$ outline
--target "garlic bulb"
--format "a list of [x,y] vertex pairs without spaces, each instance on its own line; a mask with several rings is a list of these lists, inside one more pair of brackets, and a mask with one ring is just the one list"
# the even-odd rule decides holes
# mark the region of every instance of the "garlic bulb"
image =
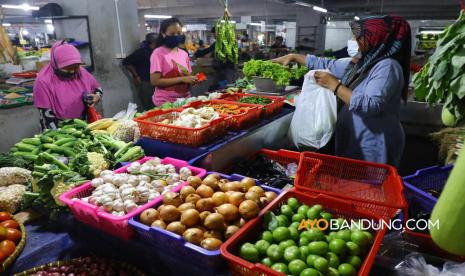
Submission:
[[192,171],[187,167],[183,167],[179,170],[179,174],[181,179],[182,180],[186,181],[188,178],[188,177],[192,176]]
[[106,202],[102,204],[103,208],[106,212],[111,212],[113,209],[113,201],[110,201]]
[[173,173],[169,175],[166,179],[166,180],[169,186],[170,185],[171,185],[175,183],[180,181],[180,175],[176,173]]
[[106,183],[113,183],[114,176],[111,174],[107,174],[103,176],[102,177],[103,181]]
[[158,192],[152,192],[149,194],[148,201],[150,201],[160,196],[160,193]]
[[129,213],[134,210],[138,207],[134,201],[130,200],[125,200],[123,204],[124,204],[124,206],[126,213]]
[[102,177],[102,178],[107,175],[113,175],[114,173],[113,171],[109,170],[105,170],[100,173],[100,177]]
[[165,174],[167,172],[165,166],[165,165],[160,164],[156,166],[155,167],[155,172],[158,174]]
[[140,175],[138,176],[139,182],[142,181],[150,182],[151,180],[152,179],[148,176],[144,175]]
[[99,177],[100,178],[96,178],[91,181],[91,185],[94,187],[97,187],[103,185],[105,183],[103,179]]
[[165,164],[165,169],[167,173],[173,174],[176,173],[176,169],[173,165],[169,164],[167,164],[166,166]]
[[127,183],[133,186],[137,186],[139,182],[139,180],[138,176],[134,175],[130,175],[128,178]]
[[113,201],[113,210],[116,211],[120,212],[123,211],[124,213],[124,205],[122,200],[120,199],[116,199],[118,200]]
[[145,163],[146,164],[153,166],[157,166],[157,165],[161,164],[161,162],[160,158],[156,157],[154,157],[154,158],[150,160]]
[[140,171],[141,173],[154,174],[155,172],[155,167],[148,165],[144,164],[143,166],[142,164]]

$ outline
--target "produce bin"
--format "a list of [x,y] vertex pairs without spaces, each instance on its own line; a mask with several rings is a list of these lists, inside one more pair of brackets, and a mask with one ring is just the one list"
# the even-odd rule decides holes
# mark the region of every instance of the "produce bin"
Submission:
[[[216,271],[224,265],[224,260],[221,255],[220,250],[210,251],[191,243],[185,241],[182,236],[173,233],[160,228],[150,227],[139,222],[139,214],[130,219],[129,223],[137,232],[141,240],[153,246],[154,251],[163,251],[163,252],[174,256],[196,266],[204,268],[207,274],[215,274]],[[218,173],[223,178],[227,179],[230,181],[241,181],[245,176],[233,175],[230,176]],[[266,186],[257,181],[257,185],[261,186],[266,191],[272,191],[279,195],[281,191],[277,189]],[[160,201],[150,207],[157,208],[162,202]],[[262,209],[259,214],[261,214],[265,209]],[[210,172],[207,174],[212,174],[217,172]],[[242,227],[243,229],[250,221]]]
[[257,106],[262,106],[263,108],[263,113],[262,113],[264,117],[270,117],[280,112],[284,104],[285,98],[283,97],[270,96],[260,95],[241,93],[229,94],[225,93],[220,99],[227,101],[237,102],[238,101],[242,98],[247,97],[258,97],[271,99],[273,101],[269,104],[265,105],[261,105],[257,104]]
[[[293,189],[283,193],[264,209],[259,217],[248,223],[243,227],[221,246],[221,253],[229,261],[230,270],[232,275],[283,275],[260,263],[253,264],[239,257],[239,252],[240,246],[246,242],[255,243],[263,230],[264,214],[270,211],[275,211],[288,201],[287,199],[293,197],[298,199],[299,201],[308,205],[321,204],[325,210],[333,214],[335,218],[354,219],[368,219],[377,221],[382,218],[359,210],[349,201],[321,194],[319,195],[309,195],[299,192]],[[373,232],[373,244],[358,271],[358,276],[368,275],[384,236],[386,229]]]
[[[128,224],[128,220],[132,217],[139,214],[144,210],[157,204],[162,201],[162,196],[158,197],[139,207],[133,211],[123,216],[116,216],[106,212],[99,207],[77,199],[90,196],[94,189],[90,181],[61,195],[59,199],[69,207],[77,220],[125,240],[129,239],[134,233],[133,229]],[[194,175],[201,177],[205,176],[206,172],[204,169],[189,166],[189,164],[185,161],[169,158],[165,158],[161,160],[161,164],[172,164],[178,172],[181,167],[188,167]],[[127,168],[131,165],[127,165],[115,171],[115,173],[127,173]],[[177,192],[188,183],[184,182],[172,189],[173,192]],[[141,165],[154,157],[146,157],[138,161]]]
[[260,120],[260,116],[263,109],[263,106],[256,105],[252,104],[241,103],[237,102],[233,103],[223,100],[213,100],[205,102],[199,101],[190,103],[187,107],[199,108],[204,106],[208,106],[210,104],[231,104],[236,105],[240,107],[245,107],[249,109],[245,112],[237,115],[227,115],[232,117],[231,122],[229,128],[234,131],[235,130],[239,130],[247,128],[252,126]]
[[[404,196],[402,179],[398,174],[395,168],[388,165],[356,160],[326,155],[310,152],[302,152],[300,162],[295,182],[295,186],[299,191],[312,193],[316,194],[321,193],[353,201],[356,206],[369,211],[386,219],[390,219],[396,216],[401,208],[405,213],[404,219],[408,217],[407,204]],[[321,160],[320,166],[316,166],[315,160]]]
[[231,122],[231,116],[222,116],[199,128],[188,128],[159,123],[166,119],[175,119],[183,109],[173,109],[169,110],[161,110],[149,111],[144,115],[138,118],[134,119],[138,124],[142,136],[148,137],[163,141],[187,145],[195,147],[206,144],[214,140],[227,134],[227,130]]

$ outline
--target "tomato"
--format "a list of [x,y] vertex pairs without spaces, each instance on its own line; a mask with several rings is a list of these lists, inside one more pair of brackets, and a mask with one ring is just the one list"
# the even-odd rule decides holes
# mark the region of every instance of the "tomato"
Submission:
[[274,240],[273,237],[272,233],[269,231],[264,231],[261,236],[261,239],[264,240],[268,241],[269,243],[273,243]]
[[6,228],[6,240],[8,240],[12,241],[16,243],[17,242],[21,239],[22,234],[19,230],[11,228]]
[[288,265],[288,268],[289,272],[293,275],[299,275],[303,270],[307,268],[307,266],[305,262],[299,259],[294,259],[296,260],[292,260]]
[[284,258],[287,262],[291,262],[291,261],[296,259],[300,259],[301,257],[300,249],[296,246],[291,246],[287,248],[286,248],[284,252]]
[[278,245],[274,244],[273,244],[269,246],[266,253],[267,253],[267,255],[270,259],[273,262],[280,261],[283,256],[284,250],[279,247]]
[[300,205],[299,201],[295,198],[289,198],[287,202],[287,204],[293,209],[291,210],[297,211],[297,209],[298,209]]
[[338,268],[338,270],[341,276],[354,276],[356,275],[356,271],[352,265],[346,263],[342,263]]
[[345,241],[341,239],[335,239],[329,242],[329,250],[334,253],[337,254],[342,254],[346,252],[347,248]]
[[347,242],[350,241],[351,241],[351,231],[346,229],[345,230],[341,230],[336,233],[337,238],[341,239]]
[[6,239],[7,233],[7,228],[0,226],[0,241],[2,241]]
[[0,250],[0,263],[4,262],[2,261],[5,260],[7,256],[4,255],[6,254],[3,254]]
[[353,231],[351,235],[351,241],[360,246],[361,247],[368,245],[370,242],[368,235],[361,231],[357,230],[355,231]]
[[261,262],[263,264],[269,267],[270,267],[274,264],[273,263],[269,257],[266,257],[262,259]]
[[14,252],[15,248],[16,247],[14,242],[7,240],[3,240],[5,241],[0,242],[0,253],[1,251],[4,255],[9,256]]
[[312,268],[307,268],[303,270],[302,270],[299,276],[318,276],[321,274],[318,271]]
[[329,263],[328,260],[322,257],[317,257],[313,262],[313,264],[314,268],[323,273],[327,271],[329,267]]
[[288,228],[282,226],[277,228],[272,232],[274,240],[278,242],[280,242],[286,240],[290,238],[290,232]]
[[260,256],[266,255],[266,251],[270,245],[270,243],[268,241],[264,240],[260,240],[255,243],[255,248],[257,249]]
[[291,218],[293,214],[293,212],[292,208],[288,205],[287,206],[286,204],[281,206],[281,214],[282,214],[288,217],[289,218]]
[[290,237],[291,239],[297,241],[299,238],[299,233],[297,229],[295,228],[289,227],[288,230],[289,228]]
[[351,256],[355,256],[359,255],[361,251],[359,246],[353,242],[350,241],[346,243],[346,245],[348,249]]
[[258,251],[253,244],[249,243],[245,243],[245,244],[241,246],[240,251],[240,256],[246,260],[251,262],[254,263],[258,261],[259,259],[259,253]]
[[9,219],[11,220],[6,220],[0,223],[0,226],[8,228],[14,228],[19,229],[19,223],[14,220],[13,220]]
[[10,220],[12,217],[10,213],[6,212],[0,212],[0,222],[2,222],[6,220]]
[[308,246],[310,253],[311,254],[320,255],[324,255],[328,253],[328,245],[326,242],[320,241],[314,241],[316,242],[311,242]]
[[276,263],[274,264],[273,264],[271,268],[274,270],[282,273],[287,274],[288,270],[287,265],[283,263]]
[[298,208],[297,213],[302,215],[305,216],[307,212],[310,208],[309,206],[304,204],[305,205],[302,205]]

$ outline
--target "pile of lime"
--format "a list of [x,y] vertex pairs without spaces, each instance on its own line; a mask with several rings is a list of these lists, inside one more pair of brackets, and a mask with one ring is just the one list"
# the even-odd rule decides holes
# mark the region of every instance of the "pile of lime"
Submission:
[[363,258],[369,250],[374,239],[370,232],[360,230],[356,227],[350,228],[351,223],[345,223],[343,218],[334,219],[333,223],[338,230],[331,230],[329,226],[325,231],[319,230],[326,227],[313,227],[302,228],[302,220],[326,219],[330,224],[333,219],[332,214],[324,211],[321,205],[309,206],[301,203],[295,198],[289,198],[286,203],[279,208],[275,213],[270,212],[265,215],[265,230],[261,233],[260,238],[255,244],[248,242],[242,245],[239,253],[242,258],[253,263],[261,263],[277,271],[290,275],[307,276],[334,275],[347,276],[357,275],[357,271],[361,266]]

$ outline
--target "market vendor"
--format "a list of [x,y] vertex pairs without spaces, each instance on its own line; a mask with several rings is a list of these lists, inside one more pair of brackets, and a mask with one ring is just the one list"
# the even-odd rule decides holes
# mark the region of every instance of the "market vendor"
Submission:
[[336,142],[336,154],[340,156],[399,166],[405,143],[405,135],[399,119],[399,111],[402,99],[406,101],[409,81],[409,70],[411,51],[411,32],[410,27],[406,20],[400,17],[392,16],[383,16],[379,17],[371,17],[349,23],[355,38],[348,42],[348,53],[356,59],[347,59],[333,60],[310,55],[306,56],[291,54],[274,60],[285,65],[295,61],[312,69],[328,69],[332,73],[324,72],[315,72],[315,78],[317,83],[333,92],[342,104],[338,114],[335,138]]
[[102,98],[102,90],[100,85],[97,81],[88,71],[81,67],[82,62],[79,51],[73,46],[63,41],[55,43],[51,49],[51,56],[50,63],[39,72],[34,85],[33,92],[34,105],[39,109],[41,129],[56,129],[60,120],[78,118],[85,118],[86,104],[93,106]]
[[190,97],[189,86],[197,83],[197,78],[191,75],[192,70],[189,57],[186,51],[180,49],[179,46],[186,40],[182,32],[182,23],[176,18],[170,18],[161,22],[156,48],[151,55],[150,78],[151,82],[155,87],[155,91],[152,99],[155,105],[159,106],[166,102],[174,102],[176,99]]

